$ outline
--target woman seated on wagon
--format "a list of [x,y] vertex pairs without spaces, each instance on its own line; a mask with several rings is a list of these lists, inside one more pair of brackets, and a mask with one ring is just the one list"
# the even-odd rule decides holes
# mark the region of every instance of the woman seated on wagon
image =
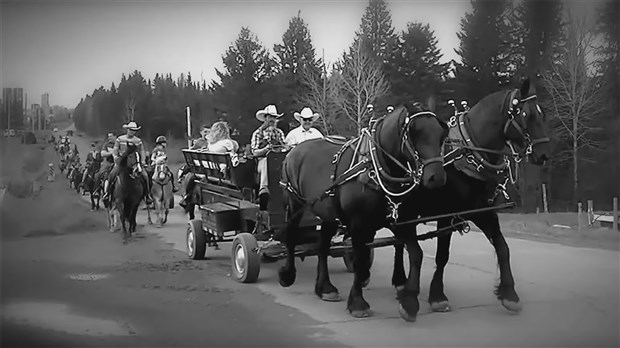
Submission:
[[213,124],[207,137],[208,143],[208,152],[219,153],[223,154],[230,153],[235,153],[238,151],[239,147],[238,143],[230,137],[230,131],[228,125],[224,122],[220,121]]

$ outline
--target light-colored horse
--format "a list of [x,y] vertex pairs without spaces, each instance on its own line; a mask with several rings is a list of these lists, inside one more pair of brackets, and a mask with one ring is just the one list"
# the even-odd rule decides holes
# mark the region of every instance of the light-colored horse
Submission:
[[168,217],[170,202],[174,199],[173,194],[172,175],[166,163],[166,157],[162,157],[157,159],[154,165],[154,172],[152,178],[151,194],[154,201],[155,211],[157,215],[157,220],[160,226],[166,223]]

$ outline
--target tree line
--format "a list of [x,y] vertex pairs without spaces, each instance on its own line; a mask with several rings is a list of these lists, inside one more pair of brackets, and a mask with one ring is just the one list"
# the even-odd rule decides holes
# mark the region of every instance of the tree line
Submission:
[[461,61],[443,62],[434,31],[427,23],[411,22],[399,33],[393,27],[386,0],[370,0],[352,43],[334,64],[324,62],[314,48],[309,30],[300,13],[291,19],[280,43],[269,49],[246,27],[242,28],[237,38],[222,56],[224,68],[216,71],[219,80],[210,83],[194,81],[190,73],[174,78],[169,74],[157,74],[153,80],[146,80],[138,70],[122,76],[119,84],[106,89],[102,86],[83,98],[74,111],[75,127],[88,133],[99,135],[111,130],[120,130],[120,125],[134,119],[143,126],[142,136],[149,141],[161,133],[181,138],[186,133],[185,106],[191,107],[194,135],[202,124],[224,119],[234,128],[239,143],[246,143],[258,123],[254,117],[255,111],[271,103],[286,113],[284,122],[293,124],[292,113],[308,106],[322,115],[317,125],[326,134],[355,135],[368,121],[367,105],[371,103],[380,114],[389,105],[397,105],[405,101],[421,101],[434,108],[439,115],[448,116],[453,113],[446,100],[467,100],[471,106],[487,95],[500,89],[513,88],[525,77],[533,78],[537,89],[539,103],[544,109],[551,132],[553,150],[551,163],[541,168],[526,164],[521,166],[517,195],[523,209],[530,211],[542,206],[542,182],[546,183],[551,209],[572,209],[576,201],[593,198],[602,205],[618,194],[620,147],[618,141],[620,130],[618,35],[619,1],[609,0],[597,12],[597,17],[589,21],[584,12],[565,7],[562,0],[512,2],[479,0],[472,1],[472,10],[461,19],[457,52]]

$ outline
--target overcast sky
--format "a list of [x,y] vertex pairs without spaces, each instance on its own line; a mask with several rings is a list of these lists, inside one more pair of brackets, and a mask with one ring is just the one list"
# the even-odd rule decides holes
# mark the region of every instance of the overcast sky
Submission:
[[[291,18],[301,9],[301,16],[309,27],[312,40],[318,55],[324,48],[326,61],[333,63],[351,43],[355,32],[359,27],[367,2],[362,0],[297,1],[293,0],[267,1],[209,1],[205,0],[185,1],[37,0],[3,0],[0,4],[1,20],[1,33],[0,58],[2,87],[23,87],[28,95],[28,104],[40,102],[41,94],[49,92],[51,104],[75,107],[80,99],[100,86],[109,88],[112,82],[118,83],[122,73],[140,70],[145,78],[153,78],[156,73],[171,73],[175,79],[181,73],[191,72],[193,79],[211,81],[215,76],[215,68],[222,68],[221,56],[237,37],[242,26],[248,26],[264,45],[272,50],[274,44],[280,42]],[[402,0],[389,2],[393,24],[398,31],[403,30],[409,21],[428,22],[435,31],[444,60],[459,59],[454,50],[458,45],[457,33],[460,28],[460,18],[471,8],[468,0],[439,1]]]

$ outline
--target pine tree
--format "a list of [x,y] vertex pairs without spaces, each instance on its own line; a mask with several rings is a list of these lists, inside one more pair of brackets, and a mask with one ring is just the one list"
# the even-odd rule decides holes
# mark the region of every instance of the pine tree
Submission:
[[456,76],[459,86],[459,95],[473,105],[485,96],[505,86],[512,77],[510,71],[516,69],[509,64],[512,57],[509,49],[505,44],[506,25],[504,21],[507,8],[505,0],[496,1],[492,0],[472,0],[473,12],[467,13],[461,21],[461,31],[457,35],[460,40],[459,48],[454,51],[461,57],[461,62],[456,69]]
[[442,56],[437,46],[438,42],[433,32],[428,24],[424,25],[420,23],[408,23],[407,30],[400,33],[396,49],[392,51],[387,60],[386,68],[387,76],[391,84],[391,91],[394,96],[401,101],[410,100],[423,101],[439,91],[441,83],[447,78],[448,70],[448,64],[441,64],[440,60]]
[[316,58],[315,51],[307,25],[303,20],[299,13],[289,21],[289,26],[282,38],[283,43],[274,45],[274,50],[278,58],[278,76],[272,81],[272,88],[277,90],[283,110],[292,112],[302,107],[299,103],[298,97],[306,94],[308,90],[303,82],[304,71],[309,71],[313,74],[319,74],[321,61]]
[[385,0],[370,0],[362,18],[362,22],[351,47],[356,48],[361,41],[363,51],[364,49],[371,59],[376,59],[382,63],[386,63],[396,43],[397,34],[395,36],[390,13]]
[[216,69],[216,73],[222,82],[212,82],[211,90],[216,108],[225,112],[231,125],[238,130],[240,134],[238,139],[240,143],[247,143],[253,130],[258,126],[255,117],[256,110],[264,108],[266,104],[276,103],[273,100],[273,92],[268,89],[266,82],[274,76],[275,64],[265,47],[260,43],[255,35],[251,33],[249,29],[244,27],[241,31],[233,46],[228,49],[222,58],[225,70],[221,72]]

